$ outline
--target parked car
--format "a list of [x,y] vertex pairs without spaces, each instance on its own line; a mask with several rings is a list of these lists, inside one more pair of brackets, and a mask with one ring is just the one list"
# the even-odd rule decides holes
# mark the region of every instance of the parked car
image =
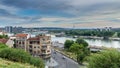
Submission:
[[64,55],[62,58],[63,59],[65,59]]

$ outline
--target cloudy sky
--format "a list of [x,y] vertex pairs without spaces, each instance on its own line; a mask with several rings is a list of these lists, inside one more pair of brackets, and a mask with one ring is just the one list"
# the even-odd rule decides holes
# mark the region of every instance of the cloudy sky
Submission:
[[0,0],[0,27],[9,26],[9,25],[14,26],[32,27],[73,27],[73,25],[77,28],[84,28],[109,27],[120,27],[120,0]]

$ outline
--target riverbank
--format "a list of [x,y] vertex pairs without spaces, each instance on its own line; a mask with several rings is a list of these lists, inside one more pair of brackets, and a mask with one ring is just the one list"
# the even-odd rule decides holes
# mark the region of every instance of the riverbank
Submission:
[[[120,48],[120,41],[116,40],[110,40],[96,39],[83,39],[91,46],[103,47],[114,48]],[[74,38],[62,37],[51,37],[52,42],[57,42],[61,44],[57,45],[59,44],[54,44],[59,47],[63,47],[65,41],[68,40],[73,40],[74,41],[78,38]],[[112,37],[111,39],[113,39]]]
[[120,38],[116,37],[103,37],[91,36],[80,36],[78,37],[74,37],[77,38],[89,39],[93,39],[106,40],[111,40],[116,41],[120,41]]

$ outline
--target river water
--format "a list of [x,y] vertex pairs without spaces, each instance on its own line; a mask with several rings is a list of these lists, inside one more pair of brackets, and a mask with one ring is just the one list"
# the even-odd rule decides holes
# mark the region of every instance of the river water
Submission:
[[[100,46],[109,47],[116,48],[120,48],[120,41],[106,40],[92,39],[84,39],[89,45],[94,46]],[[77,40],[74,38],[60,37],[51,37],[52,42],[58,41],[60,43],[64,43],[67,39],[70,40],[75,40],[73,41]]]

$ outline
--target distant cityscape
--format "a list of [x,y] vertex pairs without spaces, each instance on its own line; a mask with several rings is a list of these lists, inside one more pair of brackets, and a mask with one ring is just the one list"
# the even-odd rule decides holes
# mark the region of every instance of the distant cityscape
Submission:
[[1,28],[0,27],[0,31],[2,31],[10,33],[16,33],[14,34],[19,33],[32,32],[44,31],[48,32],[46,31],[53,30],[72,30],[76,29],[77,31],[77,29],[84,30],[97,30],[102,31],[103,30],[110,31],[111,30],[118,31],[120,28],[104,27],[105,28],[66,28],[52,27],[43,27],[33,28],[35,27],[31,28],[17,27],[10,26],[6,26]]

